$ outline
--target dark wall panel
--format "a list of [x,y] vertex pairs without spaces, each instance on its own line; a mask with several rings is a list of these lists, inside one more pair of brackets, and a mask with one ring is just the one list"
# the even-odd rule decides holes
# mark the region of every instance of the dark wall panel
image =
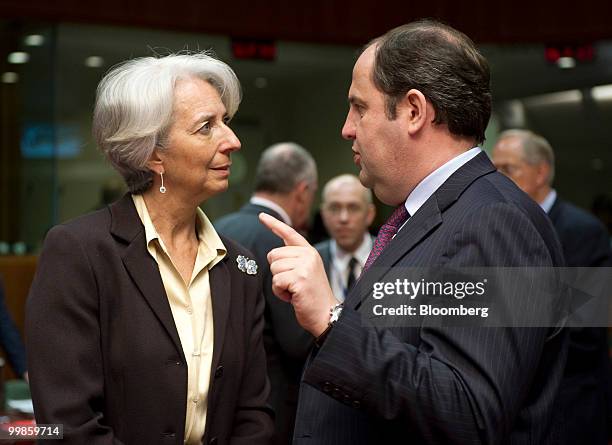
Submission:
[[68,22],[96,23],[156,27],[197,32],[227,34],[240,37],[270,38],[311,42],[361,44],[395,26],[422,17],[435,17],[461,29],[479,43],[560,42],[589,41],[612,38],[612,27],[609,20],[612,15],[612,1],[586,1],[568,4],[556,1],[502,2],[478,0],[467,2],[453,0],[418,2],[402,1],[350,0],[319,0],[296,2],[283,0],[210,2],[199,0],[186,0],[179,3],[172,3],[165,0],[110,0],[94,2],[85,2],[78,0],[0,0],[0,17],[33,19]]

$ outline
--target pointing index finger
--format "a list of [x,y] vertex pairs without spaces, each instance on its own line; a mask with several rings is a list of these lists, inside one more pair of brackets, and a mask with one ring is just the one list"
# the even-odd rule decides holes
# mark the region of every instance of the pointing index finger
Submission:
[[261,212],[259,216],[260,221],[269,229],[283,240],[286,246],[302,246],[306,247],[311,245],[302,236],[291,227],[268,214]]

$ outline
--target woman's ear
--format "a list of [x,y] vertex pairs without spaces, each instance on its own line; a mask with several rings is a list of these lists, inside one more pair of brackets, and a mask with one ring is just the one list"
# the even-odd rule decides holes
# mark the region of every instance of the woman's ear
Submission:
[[160,156],[159,150],[156,148],[147,162],[146,165],[149,169],[157,174],[164,173],[165,171],[163,165],[163,161]]

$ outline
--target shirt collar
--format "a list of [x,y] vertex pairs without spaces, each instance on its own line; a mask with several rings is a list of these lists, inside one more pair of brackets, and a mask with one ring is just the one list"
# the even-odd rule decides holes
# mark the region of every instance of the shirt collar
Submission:
[[252,196],[250,199],[250,203],[256,205],[262,206],[270,209],[278,213],[281,218],[287,225],[292,226],[292,221],[288,214],[281,206],[274,202],[268,199],[256,196]]
[[482,150],[477,146],[455,157],[432,172],[419,183],[408,196],[405,202],[405,206],[410,216],[415,214],[418,210],[449,177],[456,171],[469,161],[478,155]]
[[[212,268],[216,264],[227,254],[227,250],[212,224],[203,211],[198,207],[196,210],[196,229],[200,246],[200,252],[205,249],[211,252],[212,256],[206,263]],[[147,246],[150,246],[151,242],[156,240],[167,255],[167,250],[151,219],[143,197],[137,194],[131,194],[132,198],[137,211],[145,230],[145,234]]]
[[539,203],[539,204],[543,210],[547,213],[549,213],[556,200],[557,196],[557,193],[555,189],[551,189],[551,190],[541,203]]
[[330,245],[330,250],[333,260],[340,270],[344,270],[347,266],[350,258],[355,257],[362,268],[367,259],[372,248],[372,238],[367,231],[364,235],[362,243],[354,252],[350,253],[345,251],[338,246],[335,240],[332,239]]

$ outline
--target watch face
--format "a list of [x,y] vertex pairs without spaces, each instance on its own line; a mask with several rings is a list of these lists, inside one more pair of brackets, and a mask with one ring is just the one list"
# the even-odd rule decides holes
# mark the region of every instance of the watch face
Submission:
[[338,320],[343,309],[343,305],[340,304],[331,309],[330,314],[330,324],[334,323]]

